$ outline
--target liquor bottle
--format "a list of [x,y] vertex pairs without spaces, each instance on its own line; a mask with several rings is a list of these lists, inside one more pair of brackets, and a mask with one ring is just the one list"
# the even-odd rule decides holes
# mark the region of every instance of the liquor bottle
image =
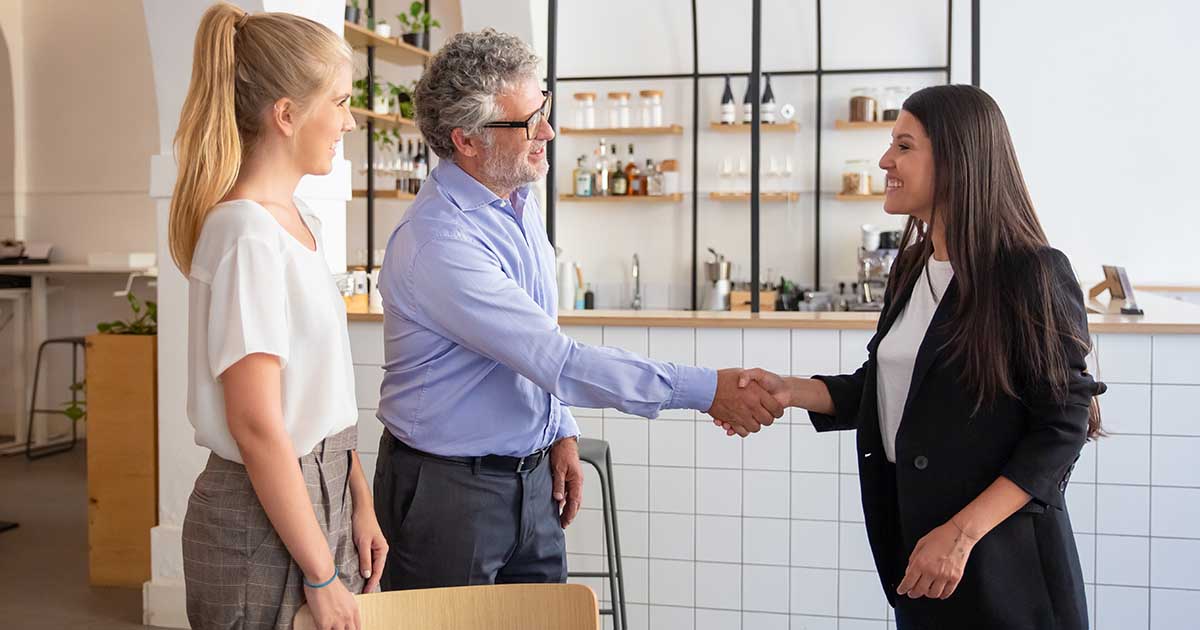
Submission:
[[428,167],[425,157],[425,150],[422,142],[418,141],[416,147],[416,153],[414,158],[413,177],[413,187],[412,194],[418,194],[428,174]]
[[763,124],[774,124],[776,121],[776,106],[775,97],[771,85],[770,75],[765,73],[765,87],[761,103],[760,119]]
[[577,161],[577,166],[573,172],[573,194],[577,197],[590,197],[592,194],[592,173],[585,164],[586,156],[582,154]]
[[609,177],[609,167],[606,155],[607,146],[602,138],[595,154],[596,158],[595,166],[593,170],[593,177],[592,194],[595,196],[605,196],[609,195],[609,186],[610,182]]
[[645,196],[644,178],[641,175],[634,153],[634,144],[629,144],[629,161],[625,168],[629,196]]
[[587,288],[584,295],[584,310],[594,310],[595,306],[595,297],[590,283],[588,283]]
[[730,77],[726,74],[724,89],[721,99],[721,118],[720,122],[723,124],[734,124],[736,121],[736,106],[731,88]]
[[663,196],[663,178],[661,173],[657,166],[651,159],[647,159],[645,171],[646,183],[645,188],[648,196]]
[[748,78],[748,82],[745,94],[743,100],[743,124],[752,124],[753,109],[753,105],[752,101],[753,97],[752,90],[752,83]]
[[612,175],[611,192],[612,196],[624,196],[629,194],[628,179],[623,169],[622,162],[618,160]]

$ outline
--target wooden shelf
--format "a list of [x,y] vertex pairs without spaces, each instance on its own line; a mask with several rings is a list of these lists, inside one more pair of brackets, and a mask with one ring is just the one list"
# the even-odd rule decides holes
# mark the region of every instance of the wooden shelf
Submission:
[[886,194],[872,194],[868,195],[846,194],[839,193],[835,195],[836,200],[841,201],[882,201],[886,198]]
[[559,200],[565,202],[594,202],[631,203],[676,203],[682,201],[684,197],[683,193],[674,193],[676,194],[657,196],[605,196],[579,197],[572,195],[560,195]]
[[351,22],[344,22],[344,35],[346,40],[354,49],[364,49],[368,47],[376,47],[376,58],[393,64],[411,66],[421,66],[432,57],[432,53],[423,49],[408,44],[396,37],[387,38],[380,36],[373,31]]
[[409,127],[416,131],[416,122],[402,117],[397,114],[378,114],[371,110],[351,107],[351,111],[354,116],[361,119],[370,119],[375,121],[380,128],[385,129],[391,129]]
[[[416,199],[416,195],[395,190],[375,190],[374,199],[409,200]],[[364,189],[356,189],[352,191],[353,198],[367,198],[367,191]]]
[[870,129],[878,129],[883,128],[890,129],[895,125],[895,121],[875,121],[867,122],[840,120],[835,120],[835,128],[841,130]]
[[[729,133],[749,133],[752,125],[742,123],[726,124],[718,122],[711,122],[710,129],[715,131]],[[769,132],[798,132],[800,128],[799,122],[793,121],[780,123],[768,124],[762,124],[761,128],[764,133]]]
[[621,136],[644,135],[683,135],[683,125],[674,124],[661,127],[639,127],[617,128],[578,128],[563,127],[558,130],[563,135]]
[[[770,192],[760,193],[759,198],[763,201],[798,201],[800,197],[800,192],[794,191],[787,192]],[[750,200],[751,196],[749,192],[734,193],[710,192],[709,199],[716,201],[746,201]]]

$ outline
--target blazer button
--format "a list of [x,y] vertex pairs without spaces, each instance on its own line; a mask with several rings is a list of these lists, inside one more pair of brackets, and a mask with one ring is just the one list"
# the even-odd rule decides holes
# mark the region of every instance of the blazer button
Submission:
[[921,455],[914,458],[913,464],[916,469],[921,470],[925,470],[928,465],[928,460],[926,456]]

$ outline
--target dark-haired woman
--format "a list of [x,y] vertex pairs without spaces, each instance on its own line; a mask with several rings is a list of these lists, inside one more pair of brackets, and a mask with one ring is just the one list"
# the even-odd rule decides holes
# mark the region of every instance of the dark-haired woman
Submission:
[[940,86],[920,90],[906,101],[880,165],[887,173],[886,213],[909,215],[902,242],[906,244],[894,265],[877,331],[868,344],[868,361],[853,374],[784,379],[759,370],[749,373],[787,404],[807,409],[816,431],[856,430],[862,499],[869,540],[880,576],[900,629],[1072,629],[1088,627],[1082,574],[1064,498],[1070,473],[1085,441],[1100,435],[1099,411],[1092,398],[1104,390],[1085,372],[1090,340],[1081,292],[1067,257],[1049,246],[1025,186],[1004,119],[996,103],[984,91],[968,86]]

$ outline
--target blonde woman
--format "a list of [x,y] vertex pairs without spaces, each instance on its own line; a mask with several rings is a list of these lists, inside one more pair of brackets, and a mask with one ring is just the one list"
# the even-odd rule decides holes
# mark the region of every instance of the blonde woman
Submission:
[[322,630],[356,629],[361,626],[352,593],[374,590],[379,584],[387,549],[355,448],[356,405],[344,306],[324,261],[320,222],[293,193],[302,176],[330,173],[338,141],[355,126],[349,110],[352,52],[340,37],[316,22],[284,13],[251,14],[223,2],[205,12],[196,37],[192,77],[175,140],[179,172],[170,210],[171,256],[189,280],[189,416],[199,444],[213,451],[191,494],[183,528],[183,551],[189,621],[193,629],[290,628],[297,608],[307,601]]

